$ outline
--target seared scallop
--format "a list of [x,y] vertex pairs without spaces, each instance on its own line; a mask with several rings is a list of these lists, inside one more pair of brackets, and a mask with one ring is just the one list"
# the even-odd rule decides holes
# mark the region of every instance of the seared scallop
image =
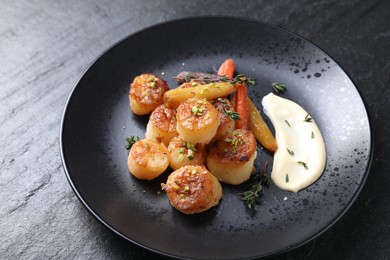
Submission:
[[226,98],[219,98],[213,102],[213,106],[217,109],[220,122],[217,132],[213,140],[215,140],[219,139],[223,136],[231,132],[235,129],[235,120],[239,117],[237,113],[237,112],[234,111],[234,107],[232,103]]
[[169,162],[170,166],[174,171],[186,165],[201,165],[205,164],[207,155],[206,148],[205,144],[195,144],[185,141],[179,137],[174,137],[170,142],[168,146],[168,150]]
[[211,145],[207,159],[207,166],[211,173],[215,176],[222,182],[229,184],[238,185],[249,179],[253,168],[254,161],[257,155],[256,147],[256,139],[251,131],[242,129],[236,129],[231,133],[218,140]]
[[145,137],[149,139],[153,139],[159,142],[163,142],[167,146],[172,138],[178,135],[176,128],[177,121],[176,118],[176,109],[167,108],[163,103],[155,109],[150,116],[147,126]]
[[134,114],[141,115],[145,115],[151,113],[155,108],[163,103],[163,98],[164,94],[169,88],[165,81],[150,73],[145,73],[147,74],[142,74],[136,77],[130,86],[129,101],[130,99],[130,106]]
[[169,166],[169,161],[167,149],[165,145],[154,140],[148,139],[142,139],[133,144],[130,150],[128,157],[128,169],[132,175],[139,179],[146,180],[150,180],[155,178],[162,174]]
[[171,173],[168,178],[166,184],[161,184],[163,190],[165,190],[172,206],[183,213],[187,214],[191,214],[203,212],[214,206],[218,205],[222,195],[222,187],[218,180],[208,171],[204,165],[187,165]]
[[180,104],[177,110],[177,131],[182,139],[188,142],[197,143],[208,144],[216,134],[220,121],[217,111],[213,105],[205,99],[191,98]]

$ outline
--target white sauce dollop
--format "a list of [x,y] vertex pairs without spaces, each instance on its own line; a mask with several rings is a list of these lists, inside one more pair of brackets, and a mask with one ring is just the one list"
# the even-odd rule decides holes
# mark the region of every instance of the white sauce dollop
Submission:
[[263,98],[262,103],[265,112],[270,119],[275,129],[275,136],[278,148],[274,155],[273,167],[271,175],[272,181],[280,188],[288,191],[297,192],[315,182],[322,174],[325,168],[326,156],[326,150],[322,135],[316,124],[308,112],[296,103],[284,98],[281,98],[271,93]]

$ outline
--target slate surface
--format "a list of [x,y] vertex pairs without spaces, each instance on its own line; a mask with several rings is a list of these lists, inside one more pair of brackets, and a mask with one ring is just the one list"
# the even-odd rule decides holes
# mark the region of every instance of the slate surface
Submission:
[[339,222],[321,236],[302,247],[274,259],[388,259],[390,255],[390,206],[388,189],[390,182],[388,155],[390,151],[388,135],[390,106],[388,101],[390,77],[390,2],[353,0],[343,1],[243,1],[148,1],[144,0],[122,1],[18,1],[2,0],[1,4],[0,27],[0,231],[0,254],[3,259],[156,259],[157,255],[121,239],[98,223],[81,204],[73,192],[65,176],[61,161],[59,144],[60,122],[66,100],[78,78],[90,63],[104,50],[127,35],[157,23],[184,17],[204,15],[226,15],[252,18],[278,25],[299,34],[315,43],[333,57],[346,71],[355,82],[366,104],[370,117],[375,146],[372,167],[365,186],[354,204]]

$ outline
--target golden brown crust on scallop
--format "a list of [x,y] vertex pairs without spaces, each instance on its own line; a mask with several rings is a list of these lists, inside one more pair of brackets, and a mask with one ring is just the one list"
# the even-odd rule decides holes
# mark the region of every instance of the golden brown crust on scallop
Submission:
[[128,166],[130,173],[134,176],[139,179],[145,180],[149,180],[153,179],[157,177],[161,174],[168,168],[169,164],[169,160],[168,153],[167,149],[164,144],[150,139],[143,139],[136,142],[131,148],[128,157]]
[[216,178],[208,171],[204,165],[198,165],[194,166],[184,166],[170,174],[167,180],[166,184],[162,184],[162,188],[166,191],[172,206],[178,210],[186,214],[190,214],[199,213],[205,211],[211,207],[218,205],[219,202],[222,196],[222,187]]
[[[132,147],[129,153],[130,153],[132,159],[136,161],[138,165],[146,167],[148,164],[149,160],[154,159],[151,157],[157,157],[159,158],[167,156],[167,151],[166,147],[162,144],[157,143],[152,140],[147,139],[143,139],[143,140],[136,142]],[[146,155],[150,155],[151,156],[146,156]]]
[[220,122],[215,139],[217,139],[228,133],[233,131],[235,127],[235,121],[228,116],[224,110],[224,109],[228,111],[234,111],[234,107],[233,105],[228,99],[224,98],[225,99],[220,99],[216,100],[213,102],[213,106],[217,109]]
[[205,99],[191,98],[186,101],[180,104],[180,105],[177,109],[177,121],[184,129],[194,131],[207,127],[208,125],[212,125],[215,121],[215,119],[218,115],[217,111],[212,104]]
[[246,163],[253,155],[256,151],[257,146],[255,137],[251,131],[242,129],[237,129],[232,132],[224,136],[211,145],[209,149],[209,159],[217,161],[223,164],[235,164],[237,165]]
[[175,170],[183,166],[188,165],[205,164],[207,155],[206,145],[199,143],[195,145],[189,142],[184,141],[184,140],[177,136],[172,139],[171,140],[168,146],[168,151],[170,163],[171,168]]
[[139,114],[146,114],[152,112],[155,108],[163,103],[163,96],[165,92],[169,90],[167,83],[163,80],[154,75],[149,73],[145,73],[138,76],[134,79],[130,86],[129,97],[131,102],[130,104],[131,106],[133,101],[137,106],[133,105],[132,108],[134,113]]
[[159,106],[152,112],[152,113],[149,120],[151,121],[153,125],[161,131],[168,132],[176,132],[176,126],[177,122],[176,117],[176,110],[174,109],[168,108],[164,105],[163,104]]
[[176,128],[177,123],[176,116],[176,110],[174,109],[168,108],[163,104],[154,109],[152,113],[149,118],[145,135],[146,138],[155,140],[159,142],[163,142],[167,146],[172,138],[178,135]]

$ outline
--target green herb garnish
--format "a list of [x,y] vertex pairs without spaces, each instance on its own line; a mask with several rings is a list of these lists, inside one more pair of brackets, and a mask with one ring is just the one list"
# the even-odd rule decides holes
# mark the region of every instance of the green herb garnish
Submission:
[[234,120],[239,120],[240,118],[239,113],[231,110],[232,108],[233,107],[228,104],[227,103],[227,99],[219,98],[218,99],[222,104],[222,112],[231,119]]
[[271,84],[273,85],[272,86],[276,93],[282,93],[286,92],[287,89],[285,84],[279,82],[275,82]]
[[308,113],[305,117],[304,122],[313,122],[313,120],[309,114]]
[[295,154],[294,151],[287,148],[288,153],[292,156],[296,155]]
[[286,120],[285,119],[285,123],[290,127],[291,127],[290,123]]
[[184,82],[188,83],[189,82],[196,77],[190,73],[188,73],[184,78]]
[[195,105],[195,106],[192,107],[192,112],[193,114],[198,116],[202,116],[204,111],[204,108],[200,107],[199,107]]
[[236,135],[238,135],[236,131],[234,131],[233,134],[233,138],[230,138],[228,137],[223,140],[227,143],[230,143],[231,147],[232,146],[231,150],[233,153],[237,153],[237,148],[238,146],[243,144],[244,143],[242,139],[238,136]]
[[256,183],[247,191],[246,191],[240,194],[247,207],[254,212],[256,211],[256,204],[258,204],[263,194],[263,186],[267,187],[268,188],[270,184],[270,180],[268,176],[266,174],[268,164],[268,160],[265,164],[264,169],[259,171],[254,171],[256,172],[252,173],[253,179]]
[[189,142],[185,142],[185,144],[186,148],[193,151],[194,152],[196,152],[197,151],[194,144],[193,144]]
[[129,137],[128,137],[125,139],[127,143],[126,142],[126,146],[125,146],[127,150],[130,150],[133,144],[140,140],[140,138],[138,136],[136,137],[132,135]]
[[235,79],[230,82],[232,84],[239,84],[243,85],[243,84],[247,86],[253,86],[255,85],[255,81],[252,79],[248,77],[244,74],[240,74],[236,76]]
[[290,182],[289,181],[289,176],[287,172],[285,179],[286,183]]
[[298,165],[299,164],[303,166],[305,170],[308,170],[308,167],[306,163],[301,161],[298,161]]

